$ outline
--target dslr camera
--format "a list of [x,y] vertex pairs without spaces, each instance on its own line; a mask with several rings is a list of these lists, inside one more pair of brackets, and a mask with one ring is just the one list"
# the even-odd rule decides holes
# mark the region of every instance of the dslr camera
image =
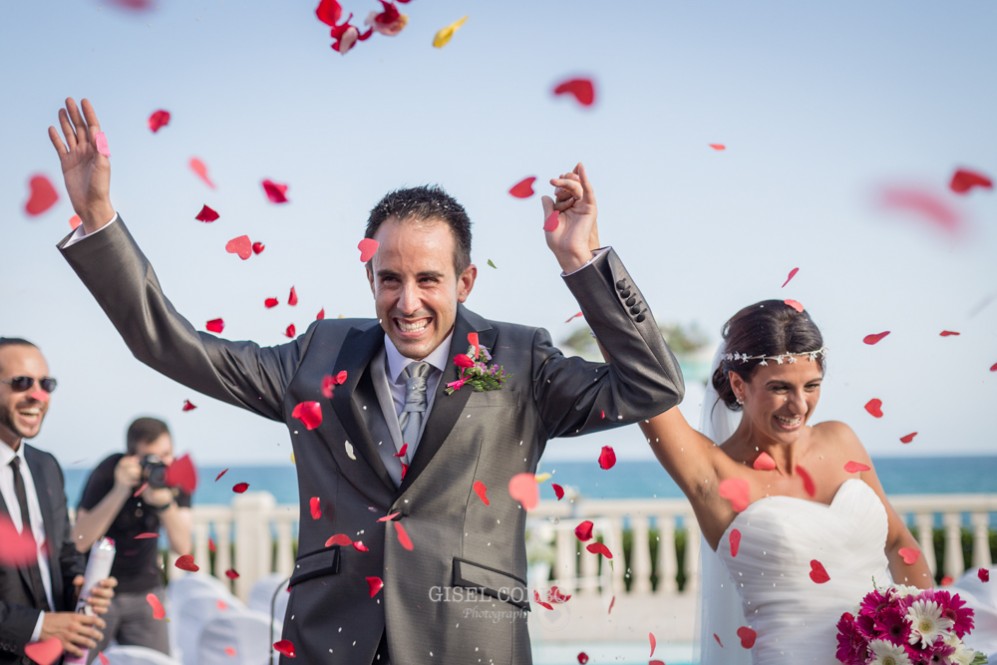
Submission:
[[141,458],[140,463],[142,475],[142,482],[147,483],[150,488],[155,489],[160,489],[168,487],[167,480],[167,471],[168,465],[162,461],[160,457],[150,454]]

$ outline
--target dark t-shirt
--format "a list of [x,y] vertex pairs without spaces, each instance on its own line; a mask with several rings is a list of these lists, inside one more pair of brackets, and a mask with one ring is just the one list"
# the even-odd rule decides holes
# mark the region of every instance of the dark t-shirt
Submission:
[[[160,521],[159,511],[146,505],[140,496],[131,496],[125,503],[105,535],[115,541],[116,553],[111,573],[118,581],[117,591],[123,593],[149,592],[163,583],[158,552]],[[110,492],[114,485],[114,469],[124,454],[118,453],[105,458],[91,473],[84,488],[78,508],[90,511]],[[174,490],[177,506],[191,507],[191,495],[179,490]],[[139,534],[156,533],[156,537],[136,539]]]

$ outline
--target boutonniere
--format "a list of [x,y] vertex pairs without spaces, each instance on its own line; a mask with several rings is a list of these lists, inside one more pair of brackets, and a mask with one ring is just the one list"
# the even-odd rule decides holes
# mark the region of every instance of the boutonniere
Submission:
[[470,344],[467,353],[456,355],[453,360],[458,369],[458,379],[447,384],[445,391],[449,396],[466,385],[470,386],[475,392],[482,392],[500,389],[508,376],[501,364],[490,364],[492,357],[487,348],[479,344],[477,333],[469,333],[468,340]]

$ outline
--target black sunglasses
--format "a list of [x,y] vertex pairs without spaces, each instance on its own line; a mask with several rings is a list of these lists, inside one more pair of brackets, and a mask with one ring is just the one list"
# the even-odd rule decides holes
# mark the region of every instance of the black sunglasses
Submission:
[[[4,383],[10,385],[15,392],[24,392],[32,388],[36,381],[34,377],[26,376],[18,376],[7,380],[0,380],[0,383]],[[57,386],[57,382],[55,378],[49,377],[38,378],[38,383],[42,390],[48,393],[53,393]]]

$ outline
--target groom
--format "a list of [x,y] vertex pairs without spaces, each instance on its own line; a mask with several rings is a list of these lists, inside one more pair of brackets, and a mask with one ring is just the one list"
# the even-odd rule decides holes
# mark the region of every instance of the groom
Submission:
[[[195,330],[167,300],[153,271],[109,201],[110,163],[96,148],[102,136],[93,106],[69,101],[59,115],[62,134],[50,127],[49,135],[60,157],[69,198],[84,225],[60,244],[64,254],[140,361],[195,390],[287,424],[294,448],[300,499],[299,555],[295,565],[283,633],[304,663],[530,663],[524,536],[526,513],[508,491],[512,477],[534,471],[549,438],[592,432],[648,418],[677,404],[683,393],[681,374],[640,294],[613,249],[591,250],[597,232],[594,194],[582,168],[554,180],[556,200],[544,197],[545,217],[558,211],[558,225],[546,238],[588,322],[613,361],[605,365],[562,356],[543,329],[490,321],[463,307],[475,283],[476,269],[470,262],[470,223],[463,208],[440,189],[422,187],[388,193],[371,213],[365,234],[379,245],[366,267],[378,319],[318,321],[293,342],[274,347],[225,340]],[[470,354],[505,380],[462,384],[455,358],[467,365]]]

